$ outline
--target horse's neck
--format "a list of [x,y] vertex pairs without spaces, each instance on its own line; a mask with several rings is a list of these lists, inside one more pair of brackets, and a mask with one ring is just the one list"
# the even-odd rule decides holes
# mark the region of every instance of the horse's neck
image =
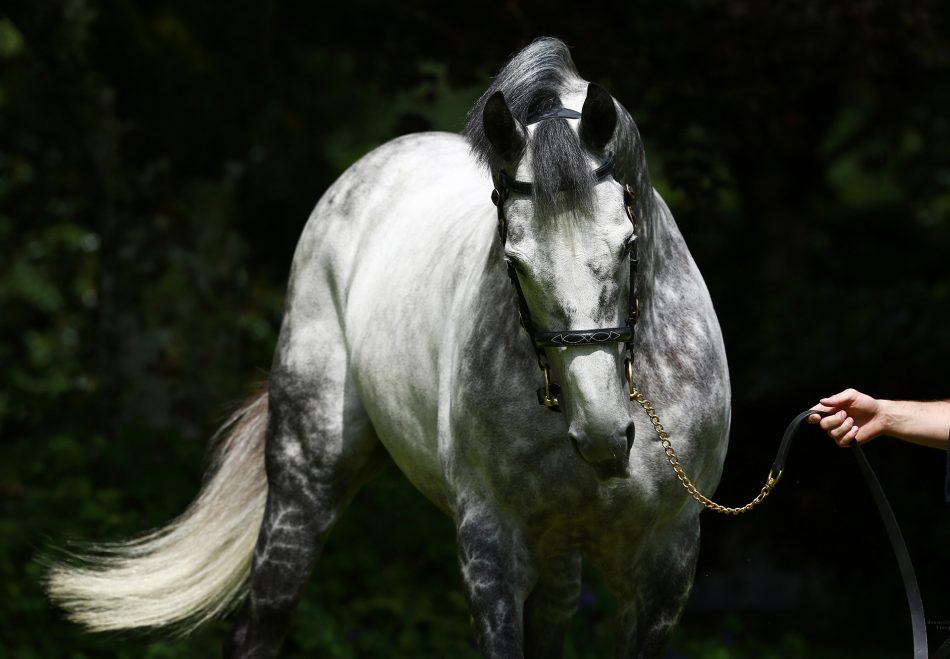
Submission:
[[[640,260],[637,290],[642,320],[638,323],[638,336],[643,335],[646,349],[665,350],[675,337],[678,342],[688,341],[688,334],[701,332],[715,319],[706,287],[677,225],[665,202],[655,193],[651,204],[647,207],[648,215],[640,221],[638,255]],[[676,328],[669,327],[675,322]]]
[[664,262],[667,258],[667,250],[664,241],[668,239],[669,229],[667,217],[658,203],[653,203],[645,209],[646,216],[639,219],[637,230],[638,236],[638,256],[639,260],[637,290],[638,300],[642,317],[645,321],[649,319],[652,304],[664,284],[661,280],[664,275]]

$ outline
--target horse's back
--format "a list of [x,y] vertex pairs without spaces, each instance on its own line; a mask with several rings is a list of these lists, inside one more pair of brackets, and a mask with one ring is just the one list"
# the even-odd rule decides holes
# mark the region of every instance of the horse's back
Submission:
[[[462,136],[449,133],[431,132],[407,135],[390,141],[372,150],[345,170],[320,198],[301,234],[294,257],[294,269],[315,261],[337,268],[353,267],[357,258],[363,266],[362,253],[372,248],[391,232],[415,232],[424,228],[425,218],[418,213],[428,206],[437,206],[440,199],[457,195],[464,188],[473,188],[475,183],[489,180],[487,174],[477,167]],[[411,210],[422,223],[414,227],[402,221],[401,210]]]
[[320,198],[302,233],[294,255],[286,311],[293,314],[295,304],[312,298],[310,286],[333,287],[334,301],[352,344],[361,341],[360,328],[369,320],[364,316],[376,303],[367,297],[410,295],[419,278],[434,282],[447,274],[442,259],[447,242],[462,240],[474,210],[480,206],[484,212],[491,183],[486,174],[476,166],[466,142],[459,135],[435,132],[406,135],[376,148],[347,169]]

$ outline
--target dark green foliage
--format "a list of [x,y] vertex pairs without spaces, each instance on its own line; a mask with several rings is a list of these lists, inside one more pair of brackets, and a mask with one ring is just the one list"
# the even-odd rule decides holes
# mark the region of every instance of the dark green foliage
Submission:
[[[783,426],[794,413],[846,385],[891,397],[946,397],[950,344],[950,29],[947,3],[927,0],[893,3],[855,1],[618,3],[609,10],[586,3],[337,2],[332,20],[318,3],[57,0],[6,3],[0,11],[0,627],[0,657],[216,657],[226,621],[187,639],[84,635],[51,610],[41,592],[39,556],[53,543],[120,537],[160,525],[182,510],[200,485],[206,439],[234,405],[267,377],[293,246],[311,208],[332,179],[367,150],[400,133],[429,129],[459,131],[468,108],[506,57],[538,35],[561,36],[572,48],[579,70],[621,99],[639,121],[657,186],[668,201],[714,296],[730,356],[735,406],[732,446],[717,499],[734,506],[759,488]],[[905,657],[911,641],[897,572],[850,458],[814,433],[801,438],[775,497],[747,519],[705,517],[704,546],[693,600],[669,653],[673,657]],[[333,534],[299,610],[286,650],[287,657],[476,657],[455,565],[452,527],[392,467],[362,493]],[[935,644],[947,634],[946,569],[950,516],[941,499],[944,455],[882,440],[869,448],[916,559]],[[610,656],[612,600],[591,572],[566,654],[573,658]]]

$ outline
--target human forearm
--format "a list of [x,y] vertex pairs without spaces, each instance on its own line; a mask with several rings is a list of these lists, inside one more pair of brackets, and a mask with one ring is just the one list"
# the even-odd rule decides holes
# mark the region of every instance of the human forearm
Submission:
[[881,434],[890,435],[909,442],[944,449],[948,449],[948,433],[950,433],[950,400],[936,401],[902,401],[880,400],[883,427]]

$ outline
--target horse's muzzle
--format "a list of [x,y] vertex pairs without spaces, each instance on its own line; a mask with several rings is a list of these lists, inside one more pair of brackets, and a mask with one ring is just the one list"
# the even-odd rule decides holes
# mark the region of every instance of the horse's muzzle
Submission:
[[612,440],[591,441],[579,436],[572,432],[568,433],[572,445],[579,457],[591,466],[599,481],[606,481],[613,478],[629,478],[628,460],[635,436],[634,427],[632,422],[627,428],[625,434],[625,441],[619,437]]

